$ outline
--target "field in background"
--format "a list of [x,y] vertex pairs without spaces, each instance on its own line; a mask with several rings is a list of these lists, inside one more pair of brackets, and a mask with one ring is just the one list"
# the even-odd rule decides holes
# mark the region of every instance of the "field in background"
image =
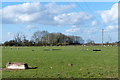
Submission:
[[[3,61],[2,67],[5,67],[6,63],[9,62],[24,62],[29,64],[27,65],[34,67],[39,67],[36,69],[32,69],[22,70],[16,71],[18,70],[10,71],[3,71],[3,78],[72,78],[70,77],[77,78],[114,78],[118,77],[118,47],[112,47],[90,46],[70,46],[64,47],[66,46],[62,46],[58,47],[18,47],[20,48],[12,47],[14,48],[9,47],[3,48],[3,54],[2,63]],[[103,51],[91,51],[94,49],[100,49]],[[73,65],[70,65],[71,64]]]

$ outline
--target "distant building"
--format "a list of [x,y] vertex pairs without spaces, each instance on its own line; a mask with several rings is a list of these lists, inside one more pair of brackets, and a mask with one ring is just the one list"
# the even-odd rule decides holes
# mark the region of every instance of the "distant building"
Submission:
[[28,67],[29,66],[25,63],[19,63],[15,62],[13,63],[9,62],[6,64],[6,68],[9,69],[27,69]]

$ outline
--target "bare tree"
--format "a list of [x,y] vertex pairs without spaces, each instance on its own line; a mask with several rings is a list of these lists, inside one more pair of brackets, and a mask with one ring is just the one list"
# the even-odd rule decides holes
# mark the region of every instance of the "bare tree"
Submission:
[[14,37],[15,41],[18,42],[23,42],[26,38],[25,33],[24,35],[21,31],[20,33],[17,33]]
[[43,43],[44,41],[47,42],[48,41],[48,37],[46,36],[48,36],[48,32],[46,31],[36,31],[33,35],[32,37],[32,41],[36,42],[34,43],[39,43],[39,42]]

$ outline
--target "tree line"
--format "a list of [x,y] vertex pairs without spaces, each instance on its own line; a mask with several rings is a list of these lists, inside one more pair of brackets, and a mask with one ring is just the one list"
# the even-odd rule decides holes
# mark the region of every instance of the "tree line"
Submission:
[[60,46],[75,45],[119,45],[120,43],[120,41],[112,43],[107,42],[103,44],[101,43],[98,44],[93,41],[94,40],[88,39],[86,42],[88,43],[84,43],[84,41],[82,37],[78,36],[72,36],[74,35],[70,36],[72,35],[66,35],[62,33],[50,33],[47,31],[37,31],[33,33],[31,37],[32,38],[28,40],[26,35],[20,32],[21,33],[17,33],[16,36],[15,34],[13,40],[7,41],[2,44],[0,44],[0,46]]
[[84,39],[83,41],[82,37],[78,36],[71,36],[60,33],[50,33],[47,31],[37,31],[32,34],[34,35],[32,35],[30,40],[28,40],[25,35],[26,34],[20,33],[18,33],[15,35],[13,40],[7,41],[3,43],[3,46],[58,46],[62,45],[60,46],[71,45],[79,45],[84,43]]

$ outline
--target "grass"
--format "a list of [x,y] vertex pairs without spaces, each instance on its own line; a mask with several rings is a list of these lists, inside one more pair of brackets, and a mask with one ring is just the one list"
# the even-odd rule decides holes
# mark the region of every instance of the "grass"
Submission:
[[[11,49],[10,47],[3,48],[2,68],[3,67],[5,67],[6,63],[9,62],[24,62],[29,64],[27,65],[34,67],[39,67],[36,69],[29,69],[16,71],[3,71],[3,78],[72,78],[70,77],[77,78],[117,78],[118,76],[118,47],[112,47],[90,46],[70,46],[64,47],[66,46],[63,46],[59,47],[19,47],[19,49],[18,50],[15,46]],[[94,49],[100,49],[103,51],[91,51]],[[68,64],[73,64],[73,66],[68,66]],[[52,50],[53,49],[55,50]]]

